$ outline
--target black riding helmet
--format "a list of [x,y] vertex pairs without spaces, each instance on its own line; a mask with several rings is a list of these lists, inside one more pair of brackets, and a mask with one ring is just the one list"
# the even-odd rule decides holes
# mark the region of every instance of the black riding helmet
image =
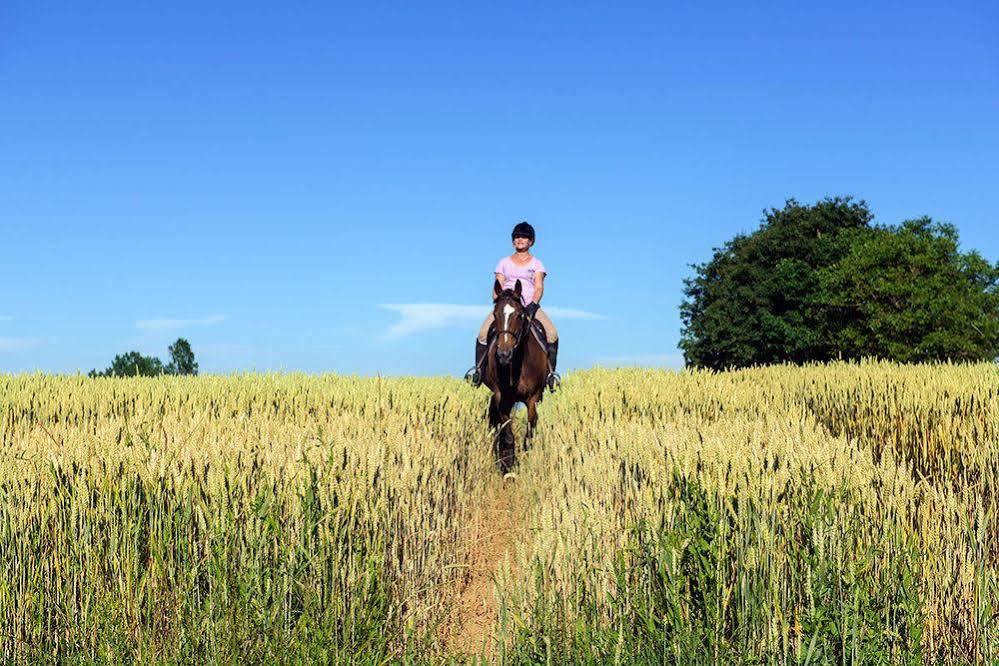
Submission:
[[523,220],[514,227],[511,236],[511,240],[519,236],[526,237],[533,242],[535,241],[535,230],[530,224]]

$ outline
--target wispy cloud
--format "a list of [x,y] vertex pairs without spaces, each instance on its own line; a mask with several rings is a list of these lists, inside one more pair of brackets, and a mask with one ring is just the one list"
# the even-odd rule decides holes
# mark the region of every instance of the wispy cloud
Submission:
[[0,337],[0,352],[7,352],[18,351],[32,348],[38,345],[42,341],[38,338],[30,337]]
[[194,347],[194,351],[198,352],[222,355],[233,354],[241,354],[252,350],[249,345],[241,343],[233,343],[220,342],[216,343],[199,344]]
[[684,358],[682,353],[675,352],[673,353],[660,353],[629,355],[609,357],[597,359],[597,363],[602,365],[617,366],[628,366],[661,367],[675,369],[679,369],[685,367]]
[[[383,339],[398,339],[422,331],[460,326],[474,325],[481,322],[489,312],[489,306],[439,303],[413,303],[409,304],[382,304],[378,307],[395,312],[400,315],[400,319],[381,335]],[[588,320],[605,319],[601,315],[573,308],[545,307],[544,310],[555,320],[579,319]]]
[[136,321],[136,325],[140,330],[149,331],[164,331],[180,329],[195,326],[205,326],[218,324],[225,320],[225,315],[218,314],[200,318],[159,318],[145,319]]

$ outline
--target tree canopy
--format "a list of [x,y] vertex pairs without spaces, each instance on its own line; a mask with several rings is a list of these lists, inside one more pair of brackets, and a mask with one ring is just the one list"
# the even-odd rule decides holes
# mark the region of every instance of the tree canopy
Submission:
[[999,266],[992,266],[978,252],[959,253],[958,232],[953,225],[936,223],[925,217],[904,222],[900,227],[876,229],[854,245],[848,255],[820,275],[820,289],[836,315],[829,331],[833,347],[848,358],[881,357],[904,362],[916,362],[946,359],[962,361],[995,359],[999,354]]
[[956,227],[922,218],[895,227],[872,225],[873,215],[865,202],[844,198],[830,198],[809,206],[790,199],[782,209],[770,209],[756,232],[738,235],[714,251],[711,261],[694,265],[695,275],[685,281],[681,345],[688,365],[720,369],[770,363],[819,361],[873,357],[904,361],[993,359],[999,356],[999,265],[992,265],[976,252],[960,253]]

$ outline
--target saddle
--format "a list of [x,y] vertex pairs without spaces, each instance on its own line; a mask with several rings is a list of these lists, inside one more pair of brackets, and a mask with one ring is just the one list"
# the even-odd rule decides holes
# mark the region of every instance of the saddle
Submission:
[[[538,319],[531,319],[531,332],[544,350],[548,349],[548,342],[544,327]],[[487,345],[490,347],[496,338],[496,327],[494,322],[490,327],[487,336]]]

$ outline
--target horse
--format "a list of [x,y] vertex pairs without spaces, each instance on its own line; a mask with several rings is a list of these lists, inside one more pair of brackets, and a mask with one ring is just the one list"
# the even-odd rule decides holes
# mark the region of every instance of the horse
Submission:
[[495,431],[493,449],[502,473],[509,474],[515,463],[515,438],[512,427],[511,410],[519,401],[527,407],[527,427],[525,435],[525,447],[529,446],[537,424],[537,404],[542,401],[549,367],[547,352],[531,331],[534,320],[526,314],[521,298],[522,290],[521,281],[517,280],[513,289],[503,289],[498,279],[494,285],[494,320],[495,334],[491,339],[484,364],[483,382],[492,392],[489,405],[489,425]]

